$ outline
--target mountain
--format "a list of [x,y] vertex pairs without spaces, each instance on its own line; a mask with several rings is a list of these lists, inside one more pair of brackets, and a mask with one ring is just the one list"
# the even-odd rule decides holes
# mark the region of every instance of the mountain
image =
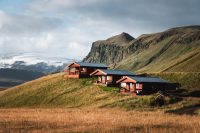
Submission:
[[13,55],[7,54],[9,55],[4,55],[0,56],[0,68],[7,68],[24,70],[40,72],[45,73],[50,73],[54,72],[61,71],[66,67],[66,63],[67,64],[73,60],[65,58],[57,57],[49,57],[43,54],[39,53],[20,53],[18,54]]
[[113,68],[117,68],[124,69],[132,71],[135,71],[139,73],[150,72],[199,72],[200,70],[200,26],[188,26],[184,27],[173,28],[162,32],[151,34],[146,34],[142,35],[135,39],[127,33],[123,33],[119,35],[109,38],[105,40],[97,41],[92,44],[91,50],[87,56],[82,61],[88,62],[92,62],[105,63],[109,64]]
[[2,69],[1,67],[0,72],[0,89],[2,88],[6,88],[21,84],[28,81],[36,79],[40,77],[44,76],[44,74],[40,72],[29,71],[25,70],[21,70],[6,68]]
[[121,61],[124,57],[125,59],[126,54],[125,52],[127,48],[127,46],[131,41],[136,40],[133,37],[128,34],[123,32],[123,33],[120,34],[107,39],[108,40],[103,40],[94,42],[92,45],[91,51],[90,52],[87,56],[83,61],[86,62],[94,62],[103,63],[112,64]]

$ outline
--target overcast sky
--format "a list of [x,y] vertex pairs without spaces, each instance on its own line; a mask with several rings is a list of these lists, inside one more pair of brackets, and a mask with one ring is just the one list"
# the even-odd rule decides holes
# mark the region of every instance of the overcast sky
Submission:
[[162,31],[173,27],[189,25],[200,25],[200,0],[0,0],[0,55],[11,53],[13,54],[21,52],[38,52],[43,53],[49,56],[57,56],[75,59],[81,59],[86,56],[90,49],[92,42],[104,39],[122,32],[126,32],[130,34],[135,38],[142,34]]

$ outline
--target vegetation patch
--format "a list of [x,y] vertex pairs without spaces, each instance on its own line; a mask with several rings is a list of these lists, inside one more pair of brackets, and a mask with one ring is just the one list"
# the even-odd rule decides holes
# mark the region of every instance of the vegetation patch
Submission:
[[114,92],[119,93],[119,88],[117,87],[112,87],[102,86],[100,87],[104,90],[102,91]]

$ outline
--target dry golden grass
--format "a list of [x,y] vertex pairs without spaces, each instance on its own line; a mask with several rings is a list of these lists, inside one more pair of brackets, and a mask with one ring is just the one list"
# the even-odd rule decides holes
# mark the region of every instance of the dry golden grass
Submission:
[[200,117],[198,116],[181,115],[166,114],[160,111],[146,111],[142,112],[136,111],[126,111],[114,109],[97,109],[93,110],[85,109],[71,109],[67,108],[47,109],[35,109],[19,108],[14,109],[0,109],[0,132],[15,132],[13,133],[22,132],[118,132],[131,132],[148,133],[150,132],[155,133],[159,132],[160,133],[164,132],[169,133],[181,133],[185,132],[190,133],[195,133],[199,132],[200,128]]

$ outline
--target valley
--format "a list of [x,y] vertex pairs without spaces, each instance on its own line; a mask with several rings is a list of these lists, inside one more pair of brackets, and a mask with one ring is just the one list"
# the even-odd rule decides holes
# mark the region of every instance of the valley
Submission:
[[4,69],[0,68],[0,90],[9,88],[10,87],[18,85],[26,82],[29,81],[36,79],[45,75],[44,73],[31,71],[26,70],[14,69],[6,68]]

